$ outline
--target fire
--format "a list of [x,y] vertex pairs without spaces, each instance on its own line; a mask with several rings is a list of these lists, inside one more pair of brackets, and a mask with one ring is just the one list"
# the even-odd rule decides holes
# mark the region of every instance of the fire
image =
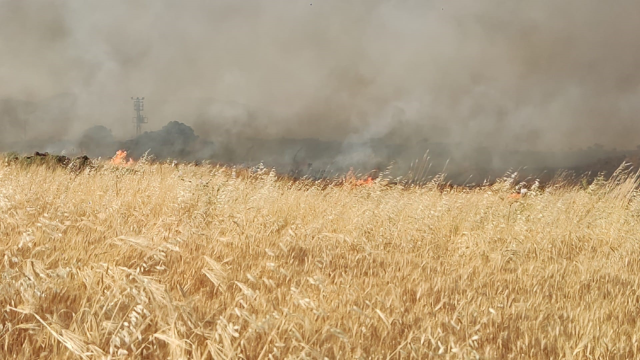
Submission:
[[369,176],[365,179],[357,179],[357,178],[353,171],[352,167],[349,172],[346,174],[345,179],[345,185],[358,186],[368,186],[373,185],[374,181],[374,179],[370,176]]
[[362,179],[357,181],[356,184],[356,185],[360,186],[365,185],[372,185],[374,181],[372,177],[367,177],[367,179]]
[[521,189],[519,193],[514,193],[509,195],[508,198],[513,200],[517,200],[522,198],[526,196],[528,192],[528,190],[523,188],[524,189]]
[[114,156],[110,161],[111,164],[116,165],[121,165],[126,166],[134,164],[134,163],[133,159],[129,158],[128,162],[126,158],[127,156],[127,151],[125,150],[118,150]]

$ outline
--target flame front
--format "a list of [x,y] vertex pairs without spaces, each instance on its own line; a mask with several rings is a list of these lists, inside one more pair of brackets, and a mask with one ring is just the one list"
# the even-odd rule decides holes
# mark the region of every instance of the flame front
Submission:
[[363,179],[357,181],[356,184],[357,185],[361,186],[364,185],[372,185],[374,181],[372,177],[367,177],[367,178],[363,180]]
[[130,165],[134,164],[134,163],[133,159],[129,158],[128,162],[126,159],[127,155],[127,151],[125,150],[118,150],[114,156],[110,161],[111,164],[116,165]]
[[345,185],[356,186],[368,186],[373,185],[374,181],[374,179],[370,176],[369,176],[365,179],[357,179],[357,178],[353,171],[352,167],[349,172],[346,174],[345,179]]

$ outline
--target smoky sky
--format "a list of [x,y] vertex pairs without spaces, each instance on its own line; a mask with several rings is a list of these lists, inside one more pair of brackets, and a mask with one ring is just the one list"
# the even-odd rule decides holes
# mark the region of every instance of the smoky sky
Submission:
[[[212,139],[229,139],[235,136],[312,138],[359,141],[378,137],[400,142],[426,138],[437,141],[508,148],[557,148],[582,147],[597,143],[622,148],[640,145],[640,97],[639,84],[640,46],[638,42],[640,2],[628,0],[611,2],[588,0],[541,1],[478,0],[351,0],[250,0],[168,1],[162,0],[64,1],[58,0],[22,1],[0,0],[0,98],[50,104],[28,113],[27,120],[39,125],[19,130],[28,137],[75,136],[91,125],[105,125],[122,138],[133,134],[131,96],[145,96],[149,125],[144,129],[155,130],[176,119],[194,127],[199,135]],[[56,111],[51,98],[62,94],[67,111]],[[0,111],[0,122],[15,121],[16,111]],[[20,127],[5,127],[5,132],[12,131]]]

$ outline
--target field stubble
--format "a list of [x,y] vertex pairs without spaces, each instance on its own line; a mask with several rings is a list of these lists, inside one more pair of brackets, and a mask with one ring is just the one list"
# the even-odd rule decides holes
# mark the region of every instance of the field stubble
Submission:
[[223,168],[142,164],[124,168],[106,164],[77,173],[40,166],[24,167],[0,163],[0,358],[235,358],[426,358],[441,355],[447,358],[634,358],[640,356],[638,338],[640,331],[640,206],[634,177],[596,182],[588,188],[552,186],[519,199],[510,198],[512,185],[507,181],[479,190],[439,190],[434,186],[407,189],[399,186],[322,186],[309,182],[285,182],[266,171],[245,177]]

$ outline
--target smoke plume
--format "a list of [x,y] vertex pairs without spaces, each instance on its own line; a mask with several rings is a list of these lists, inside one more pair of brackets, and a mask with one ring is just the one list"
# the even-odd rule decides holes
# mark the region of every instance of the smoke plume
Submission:
[[[247,138],[317,138],[321,140],[363,144],[380,139],[388,143],[413,144],[425,139],[450,145],[465,155],[482,146],[488,151],[584,148],[597,142],[607,147],[632,148],[640,143],[639,52],[636,37],[640,32],[639,1],[621,0],[614,3],[591,0],[542,1],[474,0],[370,0],[170,1],[166,0],[96,1],[47,0],[27,1],[0,0],[0,143],[18,139],[78,136],[92,125],[105,125],[119,138],[131,138],[133,131],[130,96],[145,96],[150,122],[144,130],[156,130],[173,120],[192,126],[200,137],[218,142],[220,149],[231,148],[236,155],[249,150],[234,148],[234,143]],[[338,161],[349,162],[368,157],[373,147],[344,145]]]

